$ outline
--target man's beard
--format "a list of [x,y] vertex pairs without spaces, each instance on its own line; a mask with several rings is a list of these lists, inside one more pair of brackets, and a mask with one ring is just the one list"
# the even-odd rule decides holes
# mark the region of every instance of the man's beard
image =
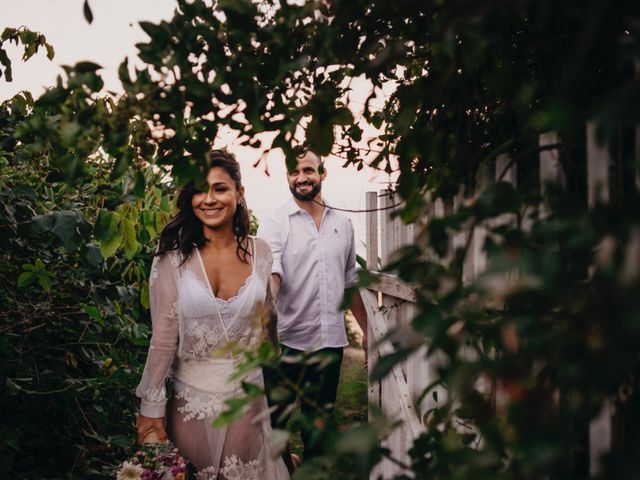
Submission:
[[301,201],[310,201],[314,199],[321,191],[321,182],[312,185],[310,190],[306,193],[302,193],[296,189],[296,186],[290,186],[290,190],[293,196],[297,199]]

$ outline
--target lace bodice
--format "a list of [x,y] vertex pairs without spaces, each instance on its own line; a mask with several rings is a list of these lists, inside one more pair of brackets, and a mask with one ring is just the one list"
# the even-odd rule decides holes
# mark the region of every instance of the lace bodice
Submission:
[[149,353],[141,381],[135,393],[142,399],[141,414],[152,417],[163,417],[166,400],[165,379],[176,371],[182,362],[207,362],[213,359],[232,359],[237,347],[248,348],[256,347],[263,335],[262,326],[265,322],[262,316],[269,313],[271,297],[267,295],[271,265],[271,255],[268,245],[262,239],[251,237],[252,247],[252,271],[237,295],[227,300],[217,299],[210,286],[199,251],[195,249],[187,261],[181,264],[180,255],[176,250],[154,259],[150,276],[150,300],[153,331]]
[[236,316],[241,307],[245,296],[252,283],[253,275],[249,275],[241,287],[236,295],[228,299],[215,298],[220,316],[224,327],[228,329],[233,320]]

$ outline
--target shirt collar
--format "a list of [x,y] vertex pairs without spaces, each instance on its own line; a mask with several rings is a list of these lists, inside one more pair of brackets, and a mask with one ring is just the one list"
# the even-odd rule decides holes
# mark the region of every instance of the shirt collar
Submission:
[[[293,198],[290,198],[288,202],[285,205],[286,212],[288,215],[292,215],[302,211],[302,208],[297,204]],[[331,210],[331,208],[325,207],[325,215],[329,213]],[[325,202],[326,204],[326,200],[324,200]]]
[[297,204],[293,198],[292,199],[291,197],[285,205],[286,212],[288,215],[292,215],[300,211],[301,209],[299,205]]

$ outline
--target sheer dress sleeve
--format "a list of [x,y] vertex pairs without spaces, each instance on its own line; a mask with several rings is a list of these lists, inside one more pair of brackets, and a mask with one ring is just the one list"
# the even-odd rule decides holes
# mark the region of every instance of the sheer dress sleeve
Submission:
[[146,417],[159,418],[165,416],[166,394],[166,380],[175,357],[179,339],[179,320],[177,310],[178,304],[177,281],[177,270],[172,261],[173,251],[159,257],[155,257],[152,264],[149,285],[150,308],[152,324],[152,336],[146,362],[140,383],[136,390],[136,394],[141,400],[140,413]]

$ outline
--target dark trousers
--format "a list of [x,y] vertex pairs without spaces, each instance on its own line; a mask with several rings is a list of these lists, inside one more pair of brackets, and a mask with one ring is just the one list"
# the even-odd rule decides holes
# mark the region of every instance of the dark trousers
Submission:
[[[325,437],[322,435],[326,422],[330,421],[335,403],[344,348],[327,348],[312,352],[305,352],[282,345],[281,361],[279,367],[264,369],[265,387],[269,407],[276,407],[271,415],[272,428],[285,429],[295,403],[299,401],[302,418],[300,428],[305,457],[323,453]],[[289,464],[288,451],[285,460]]]

